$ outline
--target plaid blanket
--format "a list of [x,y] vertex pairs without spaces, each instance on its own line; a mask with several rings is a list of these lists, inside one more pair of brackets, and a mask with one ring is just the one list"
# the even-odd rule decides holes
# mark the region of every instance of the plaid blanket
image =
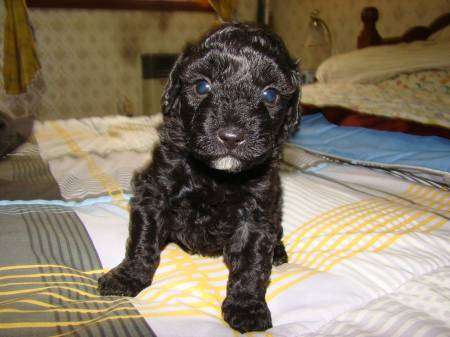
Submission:
[[[77,215],[70,207],[47,204],[28,203],[0,206],[0,226],[2,233],[0,237],[0,289],[0,336],[58,336],[73,335],[96,336],[155,336],[150,328],[139,315],[127,298],[101,298],[96,291],[98,278],[104,270],[85,227]],[[134,318],[127,321],[127,317]]]
[[[275,327],[266,332],[247,334],[251,336],[358,336],[362,334],[375,337],[382,330],[386,336],[444,336],[450,334],[448,311],[450,296],[446,296],[450,279],[450,193],[442,188],[379,170],[333,161],[290,148],[289,162],[282,172],[284,194],[283,215],[284,240],[290,263],[273,268],[267,299]],[[0,200],[0,336],[165,336],[170,337],[237,336],[221,318],[220,306],[225,294],[228,272],[221,258],[211,258],[189,255],[172,243],[165,249],[152,285],[134,298],[100,297],[96,289],[96,280],[102,273],[118,264],[123,259],[128,229],[129,180],[135,167],[128,164],[132,157],[135,164],[151,160],[149,152],[102,147],[102,152],[85,147],[77,141],[76,131],[58,120],[59,126],[66,129],[63,141],[73,144],[57,156],[47,157],[39,137],[40,152],[62,194],[58,200]],[[77,176],[86,178],[80,179],[80,193],[68,188],[70,180]],[[84,182],[89,178],[94,183],[88,190]],[[114,124],[114,118],[97,122]]]

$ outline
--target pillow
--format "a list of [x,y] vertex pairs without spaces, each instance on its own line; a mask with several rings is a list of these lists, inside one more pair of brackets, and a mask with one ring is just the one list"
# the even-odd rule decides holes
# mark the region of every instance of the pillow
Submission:
[[335,55],[324,61],[319,67],[317,71],[316,76],[319,82],[324,82],[377,83],[381,81],[395,76],[401,73],[430,69],[443,69],[450,68],[450,40],[445,41],[421,41],[410,43],[403,43],[395,45],[378,46],[352,51],[348,53]]
[[322,155],[348,161],[357,164],[369,165],[383,167],[391,167],[409,169],[417,169],[432,173],[444,174],[450,179],[450,140],[434,136],[419,136],[396,132],[380,131],[357,127],[344,127],[335,125],[327,121],[321,113],[303,116],[300,126],[300,131],[295,134],[290,143],[309,151]]

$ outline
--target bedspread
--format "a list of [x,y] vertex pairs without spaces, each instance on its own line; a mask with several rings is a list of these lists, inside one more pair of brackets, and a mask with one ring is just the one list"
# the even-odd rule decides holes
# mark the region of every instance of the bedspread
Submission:
[[[228,327],[221,317],[220,307],[225,294],[228,272],[221,258],[210,258],[187,254],[172,243],[164,251],[152,285],[134,298],[101,297],[96,288],[98,276],[122,261],[128,230],[129,181],[133,171],[150,160],[153,143],[139,144],[134,151],[117,132],[114,146],[103,145],[101,152],[82,142],[103,125],[115,122],[111,120],[82,121],[92,127],[82,135],[67,122],[57,121],[57,133],[50,137],[55,122],[36,126],[36,137],[45,171],[59,186],[60,198],[41,200],[0,200],[0,336],[165,336],[170,337],[233,336],[240,335]],[[247,334],[253,336],[301,337],[306,336],[445,336],[450,334],[449,290],[450,278],[450,192],[378,170],[334,161],[291,149],[291,159],[281,173],[284,194],[283,215],[284,241],[289,257],[289,263],[273,268],[267,299],[274,326],[270,331]],[[140,129],[151,130],[153,121],[139,120]],[[61,149],[55,155],[52,146]]]
[[386,117],[404,119],[426,124],[437,125],[443,127],[450,128],[450,70],[435,70],[399,75],[394,78],[375,84],[364,84],[344,82],[326,83],[317,83],[303,87],[302,98],[302,103],[319,107],[341,107],[367,114]]

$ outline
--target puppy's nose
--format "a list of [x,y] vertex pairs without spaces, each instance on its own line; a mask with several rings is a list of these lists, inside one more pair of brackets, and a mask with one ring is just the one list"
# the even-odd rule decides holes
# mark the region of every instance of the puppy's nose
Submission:
[[227,147],[232,148],[236,147],[236,146],[245,142],[244,137],[244,133],[238,130],[229,128],[224,128],[226,129],[220,129],[218,132],[218,137]]

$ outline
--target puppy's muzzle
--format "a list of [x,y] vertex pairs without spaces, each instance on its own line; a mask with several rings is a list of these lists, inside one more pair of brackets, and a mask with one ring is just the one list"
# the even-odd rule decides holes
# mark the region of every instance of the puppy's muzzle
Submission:
[[244,143],[245,141],[245,136],[243,132],[235,128],[223,128],[218,131],[217,136],[220,141],[229,149],[232,149]]

